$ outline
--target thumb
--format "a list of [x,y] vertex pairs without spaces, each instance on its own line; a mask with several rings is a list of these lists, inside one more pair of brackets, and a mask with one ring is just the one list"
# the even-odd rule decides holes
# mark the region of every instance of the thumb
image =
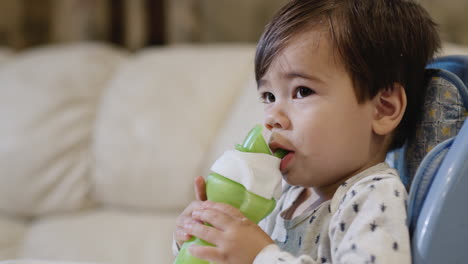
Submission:
[[196,199],[200,201],[204,201],[207,200],[206,191],[206,187],[204,178],[202,176],[198,176],[197,178],[196,176],[194,183],[195,193]]

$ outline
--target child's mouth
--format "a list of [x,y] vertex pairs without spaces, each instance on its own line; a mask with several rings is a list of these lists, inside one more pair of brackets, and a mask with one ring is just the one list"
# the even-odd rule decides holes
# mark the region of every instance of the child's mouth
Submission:
[[290,151],[284,149],[278,148],[274,153],[273,155],[276,157],[277,157],[281,159],[287,155]]
[[283,156],[281,160],[280,166],[280,170],[281,172],[285,172],[286,169],[289,165],[294,157],[295,152],[291,151],[287,151],[286,155]]
[[286,168],[287,168],[294,156],[295,151],[285,150],[287,149],[278,148],[274,153],[273,155],[281,159],[280,166],[280,171],[283,172],[284,172]]

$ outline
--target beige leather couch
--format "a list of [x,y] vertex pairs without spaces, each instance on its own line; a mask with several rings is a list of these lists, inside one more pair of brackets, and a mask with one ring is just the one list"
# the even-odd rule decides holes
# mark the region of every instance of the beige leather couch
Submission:
[[[172,264],[171,244],[175,218],[193,197],[192,182],[196,176],[206,174],[210,165],[221,152],[240,142],[251,127],[263,119],[253,77],[254,45],[204,46],[186,46],[153,48],[132,54],[101,44],[77,44],[41,48],[16,54],[0,49],[0,261],[7,263],[45,263],[37,260],[87,262],[125,264]],[[468,53],[467,48],[450,46],[444,53]]]

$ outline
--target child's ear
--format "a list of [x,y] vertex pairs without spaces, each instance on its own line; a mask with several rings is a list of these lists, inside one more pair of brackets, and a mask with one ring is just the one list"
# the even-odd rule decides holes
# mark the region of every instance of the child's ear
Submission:
[[372,127],[375,134],[382,135],[386,135],[391,133],[399,124],[403,117],[407,104],[407,100],[405,91],[403,86],[398,83],[394,83],[392,87],[381,91],[373,98],[375,109],[373,122]]

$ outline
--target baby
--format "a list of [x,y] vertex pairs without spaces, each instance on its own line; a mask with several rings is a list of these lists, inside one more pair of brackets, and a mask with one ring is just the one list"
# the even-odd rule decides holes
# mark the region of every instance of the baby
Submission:
[[407,193],[396,172],[384,162],[388,151],[399,147],[414,134],[425,92],[424,68],[441,44],[433,22],[423,8],[410,0],[291,0],[280,10],[268,25],[258,44],[255,60],[255,71],[259,94],[265,106],[265,127],[271,131],[270,148],[274,151],[281,149],[288,153],[281,161],[279,168],[287,184],[274,211],[258,226],[246,219],[239,210],[227,205],[206,201],[203,178],[197,178],[195,183],[197,200],[191,203],[178,218],[174,236],[178,246],[193,235],[212,243],[215,247],[192,246],[189,251],[196,257],[219,264],[274,263],[411,263],[410,241],[406,221],[406,205]]

